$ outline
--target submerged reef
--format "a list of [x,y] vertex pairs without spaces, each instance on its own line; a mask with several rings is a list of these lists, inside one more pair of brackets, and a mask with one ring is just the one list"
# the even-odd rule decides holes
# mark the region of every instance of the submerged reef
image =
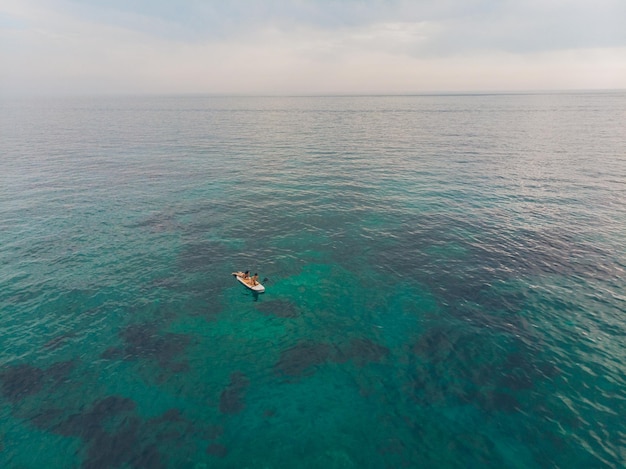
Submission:
[[305,340],[283,351],[280,355],[279,361],[274,365],[275,373],[288,376],[300,376],[314,373],[313,367],[324,363],[331,358],[333,347],[328,344]]
[[528,396],[536,386],[538,381],[559,374],[558,368],[545,363],[520,339],[506,337],[513,352],[503,353],[502,344],[485,340],[481,336],[457,327],[433,327],[420,337],[410,349],[412,366],[411,379],[407,386],[408,394],[418,402],[429,405],[441,401],[451,402],[455,400],[463,404],[472,404],[487,412],[512,412],[523,408],[520,396]]
[[43,388],[44,371],[28,364],[20,364],[20,365],[4,367],[0,372],[0,381],[2,381],[2,395],[10,401],[15,402],[22,400],[26,396],[38,393]]
[[219,407],[221,413],[228,414],[234,414],[240,412],[245,406],[243,400],[245,392],[249,385],[249,380],[242,372],[233,372],[230,377],[230,382],[226,389],[221,393]]
[[343,363],[351,361],[357,366],[362,367],[369,363],[382,361],[389,353],[389,349],[366,338],[353,338],[347,342],[338,345],[305,340],[283,351],[274,367],[275,373],[280,375],[293,377],[311,375],[315,367],[328,362]]
[[256,309],[263,313],[265,315],[272,315],[281,318],[293,318],[299,316],[299,312],[297,306],[291,302],[283,300],[270,300],[257,304]]
[[178,372],[187,371],[189,365],[181,358],[190,343],[190,337],[183,334],[166,333],[159,335],[155,325],[149,324],[134,324],[126,327],[119,334],[126,344],[122,347],[111,347],[102,353],[101,357],[107,359],[114,359],[135,360],[142,359],[153,360],[162,368],[171,372]]
[[74,368],[76,362],[72,361],[57,362],[46,369],[38,368],[29,364],[6,365],[0,369],[1,392],[4,397],[11,402],[16,403],[29,396],[37,394],[47,387],[55,387],[65,380]]
[[[84,442],[81,467],[89,469],[116,467],[157,468],[171,467],[169,452],[179,450],[185,455],[193,451],[194,442],[189,439],[188,435],[206,435],[205,439],[210,440],[209,436],[217,437],[220,433],[211,428],[200,427],[184,417],[178,408],[169,409],[162,414],[146,420],[136,413],[136,402],[126,397],[112,395],[93,401],[90,405],[71,410],[52,408],[39,411],[30,419],[30,423],[39,429],[63,436],[80,438]],[[158,450],[163,447],[168,448],[168,454],[163,454]]]

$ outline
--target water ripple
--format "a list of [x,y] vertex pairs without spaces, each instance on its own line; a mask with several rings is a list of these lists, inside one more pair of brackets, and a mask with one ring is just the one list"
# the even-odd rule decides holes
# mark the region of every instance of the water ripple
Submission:
[[[250,467],[257,466],[416,467],[617,467],[623,465],[626,405],[624,356],[626,181],[624,116],[626,95],[617,93],[457,96],[275,98],[212,97],[95,98],[3,101],[0,148],[0,337],[5,348],[0,352],[0,463],[7,467],[40,467],[43,455],[51,466]],[[257,296],[235,281],[229,273],[243,269],[259,272],[267,293]]]

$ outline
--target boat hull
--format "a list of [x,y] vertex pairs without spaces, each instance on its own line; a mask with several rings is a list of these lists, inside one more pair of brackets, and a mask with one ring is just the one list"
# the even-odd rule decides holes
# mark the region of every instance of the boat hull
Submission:
[[256,284],[258,285],[253,286],[249,284],[240,276],[241,272],[234,272],[232,275],[243,285],[247,288],[255,292],[260,293],[264,293],[265,289],[263,285],[259,283]]

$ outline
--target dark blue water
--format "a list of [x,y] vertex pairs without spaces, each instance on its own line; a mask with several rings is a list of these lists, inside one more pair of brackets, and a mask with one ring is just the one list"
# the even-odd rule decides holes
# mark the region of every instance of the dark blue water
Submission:
[[[68,467],[103,468],[302,467],[306,468],[397,467],[619,467],[626,463],[626,92],[504,95],[276,98],[177,97],[4,100],[0,112],[0,466],[15,468]],[[258,272],[267,293],[255,296],[230,275],[233,270]]]

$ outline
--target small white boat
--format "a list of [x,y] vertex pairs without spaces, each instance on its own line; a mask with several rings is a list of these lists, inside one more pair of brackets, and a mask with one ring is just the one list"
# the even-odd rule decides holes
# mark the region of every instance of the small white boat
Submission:
[[262,293],[266,290],[265,289],[263,285],[257,282],[257,284],[253,286],[249,283],[243,278],[243,272],[233,272],[232,275],[236,277],[237,280],[247,288],[258,293]]

